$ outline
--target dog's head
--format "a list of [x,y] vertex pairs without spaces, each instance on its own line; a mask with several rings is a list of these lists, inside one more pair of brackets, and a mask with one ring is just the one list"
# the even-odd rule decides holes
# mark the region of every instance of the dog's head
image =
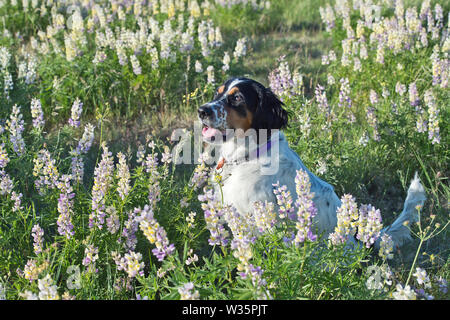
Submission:
[[245,132],[250,129],[267,129],[270,136],[270,131],[274,129],[282,129],[287,125],[288,117],[287,111],[283,109],[283,104],[272,91],[256,81],[246,78],[232,78],[227,81],[217,89],[212,101],[201,106],[198,110],[198,116],[203,125],[202,135],[207,140],[211,140],[218,136],[226,137],[230,129],[235,130],[239,129]]

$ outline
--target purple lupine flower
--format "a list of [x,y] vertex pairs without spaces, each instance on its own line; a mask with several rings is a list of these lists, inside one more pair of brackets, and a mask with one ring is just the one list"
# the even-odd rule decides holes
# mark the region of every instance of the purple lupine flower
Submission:
[[188,185],[190,187],[194,189],[194,191],[202,187],[207,182],[209,175],[209,169],[206,165],[202,160],[202,163],[198,165],[195,169],[192,177]]
[[238,263],[237,269],[239,273],[242,278],[246,278],[249,272],[249,260],[253,257],[251,245],[253,242],[251,238],[245,235],[239,235],[235,236],[231,242],[231,248],[233,251],[233,256],[239,260],[239,265]]
[[80,119],[83,109],[83,104],[79,99],[77,97],[73,104],[71,110],[71,118],[69,118],[69,125],[73,127],[79,127],[80,125]]
[[297,217],[293,203],[292,197],[289,190],[287,190],[287,186],[286,185],[280,186],[279,182],[275,183],[277,184],[273,184],[274,189],[274,193],[276,197],[278,206],[279,206],[279,215],[280,219],[288,218],[294,221]]
[[318,104],[318,107],[321,113],[328,115],[329,113],[329,106],[326,95],[326,92],[322,86],[318,84],[316,87],[315,92],[315,98]]
[[5,171],[1,170],[0,171],[0,195],[11,194],[11,193],[13,189],[13,182],[10,177]]
[[431,144],[440,143],[439,122],[439,110],[437,105],[431,88],[424,93],[424,101],[428,108],[428,113],[429,117],[428,124],[428,138],[433,142]]
[[31,102],[31,107],[32,123],[35,128],[39,129],[43,127],[45,123],[44,119],[44,115],[42,110],[42,106],[40,100],[38,99],[33,98]]
[[276,222],[276,214],[274,210],[274,207],[273,203],[265,201],[265,202],[258,201],[253,204],[254,209],[253,213],[255,224],[258,229],[259,233],[265,233],[272,229]]
[[353,236],[356,232],[356,222],[359,218],[357,205],[355,199],[349,194],[345,194],[341,199],[341,206],[337,210],[337,225],[333,233],[329,235],[329,238],[334,245],[345,243],[347,240],[348,236]]
[[117,190],[121,199],[124,200],[128,194],[130,190],[130,174],[128,166],[126,162],[125,156],[123,153],[119,152],[117,155],[119,161],[117,165],[117,169],[116,178],[119,178]]
[[166,256],[170,255],[174,252],[175,248],[174,244],[170,244],[165,230],[159,224],[154,217],[152,208],[148,205],[145,205],[143,209],[137,208],[136,207],[134,211],[136,216],[138,216],[137,220],[138,220],[140,228],[150,243],[155,244],[156,248],[151,251],[157,257],[158,261],[163,261]]
[[279,66],[269,74],[269,85],[272,91],[283,101],[283,98],[288,97],[290,98],[296,94],[294,89],[295,85],[287,61],[285,61],[285,57],[283,54],[278,60]]
[[[138,229],[138,223],[135,211],[133,210],[132,210],[128,212],[128,218],[124,225],[121,236],[125,241],[125,248],[128,250],[134,250],[136,246],[137,242],[136,233]],[[120,242],[124,241],[121,239],[119,239],[119,243]]]
[[196,289],[195,291],[194,283],[190,282],[185,284],[181,287],[177,289],[180,295],[180,300],[198,300],[200,297],[199,293]]
[[116,252],[111,253],[114,261],[115,261],[118,270],[122,270],[127,273],[129,278],[133,278],[138,275],[143,276],[144,274],[143,270],[145,266],[144,262],[140,262],[142,259],[142,255],[131,250],[122,257]]
[[42,252],[43,246],[43,239],[44,233],[43,229],[38,225],[40,224],[35,224],[32,229],[33,245],[34,250],[35,254],[38,254]]
[[314,204],[313,200],[314,194],[310,192],[311,184],[307,172],[302,170],[298,170],[295,178],[296,190],[298,197],[295,203],[298,210],[297,213],[297,224],[296,222],[297,234],[295,239],[295,243],[298,244],[303,242],[307,239],[311,241],[315,241],[318,237],[312,233],[312,227],[313,219],[317,213],[317,209]]
[[60,180],[57,185],[57,186],[60,191],[60,195],[58,201],[57,209],[59,213],[59,216],[57,220],[58,229],[58,233],[63,236],[69,239],[74,235],[72,220],[73,212],[73,200],[72,200],[75,196],[70,181],[73,178],[69,175],[62,175]]
[[340,81],[341,87],[340,85],[339,100],[338,105],[340,108],[344,108],[348,109],[348,113],[349,112],[347,116],[350,123],[355,123],[356,119],[352,111],[351,112],[352,104],[352,100],[350,96],[350,92],[351,92],[350,86],[348,78],[341,78]]
[[71,162],[71,174],[73,181],[79,183],[83,181],[84,173],[84,164],[83,160],[80,156],[76,155],[72,157]]
[[399,82],[397,82],[395,88],[395,92],[399,94],[400,96],[404,96],[403,95],[406,91],[406,85],[403,84]]
[[106,222],[106,223],[108,231],[112,234],[114,234],[119,230],[120,226],[120,221],[119,216],[115,207],[111,206],[110,206],[106,208],[107,215]]
[[1,144],[0,145],[0,170],[1,170],[6,167],[6,166],[9,162],[9,159],[8,154],[5,148],[5,144],[3,143]]
[[[409,86],[409,99],[411,106],[418,107],[420,103],[420,99],[418,94],[417,89],[415,82],[412,82]],[[417,112],[417,109],[416,110]]]
[[228,231],[224,227],[224,214],[221,203],[217,196],[212,189],[207,189],[205,186],[204,190],[204,194],[198,196],[198,198],[202,203],[201,205],[204,212],[206,227],[210,232],[210,237],[208,241],[210,245],[226,246],[228,242]]
[[81,154],[85,154],[88,152],[92,145],[94,138],[94,131],[95,127],[91,124],[87,124],[85,127],[83,135],[81,139],[79,140],[78,145],[74,152],[79,155]]
[[134,54],[130,56],[130,60],[132,65],[133,72],[135,75],[139,75],[142,74],[142,69],[140,65],[139,61],[135,55]]
[[12,191],[11,196],[11,200],[15,201],[14,202],[14,206],[12,208],[12,212],[16,212],[23,209],[23,208],[21,205],[21,199],[23,195],[21,194],[23,193],[17,193],[14,191]]
[[38,177],[35,181],[35,186],[41,196],[44,194],[46,189],[52,189],[56,188],[58,184],[59,176],[58,170],[55,164],[55,160],[51,158],[49,151],[45,149],[43,149],[38,152],[37,158],[33,160],[34,164],[33,172],[33,176]]
[[98,261],[99,256],[98,255],[98,247],[94,247],[94,245],[92,244],[88,244],[85,249],[85,255],[83,259],[82,264],[87,267],[88,272],[98,272],[95,268],[95,263],[97,259]]
[[381,138],[380,137],[378,130],[378,121],[375,113],[375,109],[368,106],[366,116],[368,123],[372,128],[373,132],[373,139],[376,141],[380,141]]
[[20,112],[20,108],[16,103],[13,107],[10,117],[7,121],[7,128],[10,134],[10,140],[13,146],[14,150],[19,157],[25,154],[25,143],[22,136],[22,132],[24,131],[24,122],[22,114]]
[[95,169],[94,174],[94,183],[92,191],[92,209],[91,213],[89,217],[89,227],[92,228],[96,225],[100,230],[103,226],[105,217],[106,216],[105,209],[106,196],[112,181],[114,166],[112,155],[107,146],[105,142],[102,145],[103,151],[102,158],[98,165]]
[[357,231],[356,238],[361,241],[365,244],[367,248],[370,248],[375,242],[379,237],[382,227],[382,220],[380,210],[375,208],[369,204],[370,205],[361,205],[359,211],[359,218],[357,224]]

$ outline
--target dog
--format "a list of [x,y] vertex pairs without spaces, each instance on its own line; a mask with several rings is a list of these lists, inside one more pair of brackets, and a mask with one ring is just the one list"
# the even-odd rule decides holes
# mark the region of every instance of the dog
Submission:
[[[248,78],[240,77],[230,79],[217,88],[212,101],[201,106],[198,110],[198,116],[203,126],[202,131],[203,138],[207,143],[220,145],[220,157],[215,170],[220,172],[223,184],[221,191],[223,202],[233,206],[241,213],[251,212],[256,201],[277,203],[274,193],[274,184],[286,185],[292,196],[296,194],[295,178],[297,170],[307,171],[314,196],[313,201],[317,210],[313,222],[318,232],[327,236],[334,231],[337,224],[337,210],[342,204],[331,185],[319,178],[306,168],[299,156],[290,148],[284,135],[280,130],[288,125],[288,114],[279,98],[268,88],[256,81]],[[395,247],[400,247],[411,238],[409,229],[404,223],[417,221],[418,215],[416,206],[422,206],[426,198],[424,189],[416,175],[409,187],[402,212],[392,224],[382,230],[375,247],[379,248],[381,235],[386,232],[391,238]],[[268,170],[270,165],[275,161],[275,170]],[[354,238],[348,240],[355,242]]]

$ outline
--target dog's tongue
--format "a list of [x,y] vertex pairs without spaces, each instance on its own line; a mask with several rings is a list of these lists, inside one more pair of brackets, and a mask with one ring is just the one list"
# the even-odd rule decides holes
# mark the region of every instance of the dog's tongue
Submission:
[[205,127],[202,131],[202,135],[207,138],[210,138],[217,135],[221,135],[221,131],[213,128]]

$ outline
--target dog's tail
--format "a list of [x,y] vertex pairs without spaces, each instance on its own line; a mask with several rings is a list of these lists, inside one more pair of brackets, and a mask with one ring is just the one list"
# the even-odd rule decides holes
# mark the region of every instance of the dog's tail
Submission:
[[[411,183],[407,193],[407,197],[405,201],[403,210],[399,217],[389,226],[385,228],[381,231],[381,236],[385,233],[389,235],[393,241],[395,247],[399,247],[401,246],[411,239],[410,231],[409,227],[415,222],[418,221],[418,213],[417,206],[423,206],[426,199],[425,191],[416,172],[414,178]],[[374,246],[378,249],[380,246],[380,237]],[[403,225],[408,221],[408,226]]]

